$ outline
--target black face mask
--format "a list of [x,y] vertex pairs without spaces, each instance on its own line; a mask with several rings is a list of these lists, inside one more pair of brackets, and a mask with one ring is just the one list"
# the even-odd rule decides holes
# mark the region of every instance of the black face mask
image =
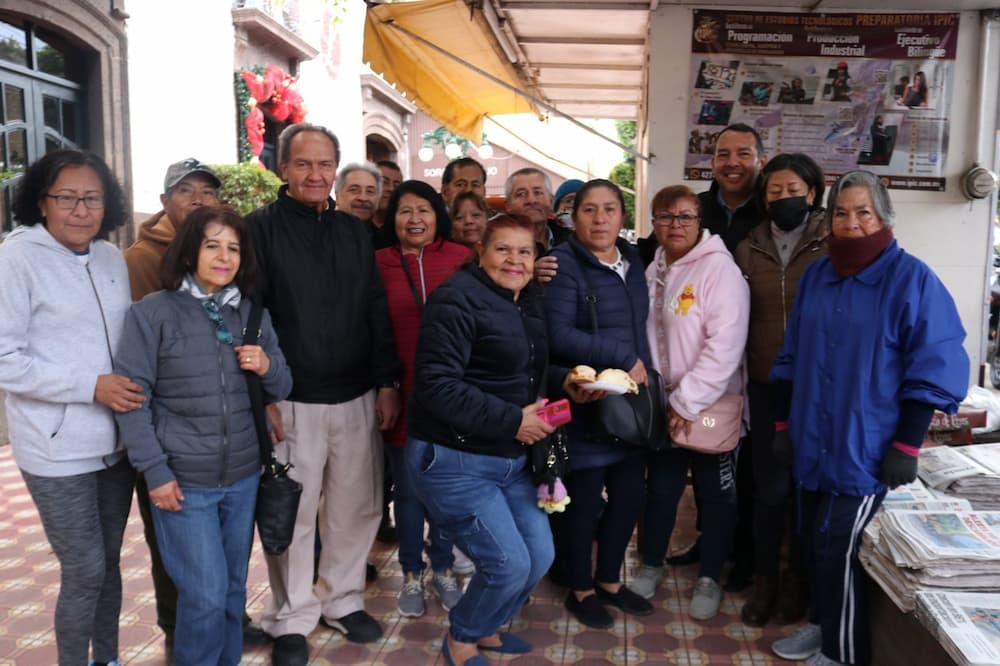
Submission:
[[776,200],[769,205],[767,210],[771,220],[783,231],[792,231],[804,221],[811,207],[804,195]]

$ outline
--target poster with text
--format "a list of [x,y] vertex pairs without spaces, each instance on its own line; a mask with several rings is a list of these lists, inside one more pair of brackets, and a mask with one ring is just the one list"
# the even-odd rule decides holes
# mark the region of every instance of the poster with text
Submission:
[[711,159],[719,132],[731,123],[745,123],[755,128],[763,138],[766,154],[802,152],[816,159],[829,180],[858,167],[872,170],[891,188],[945,191],[944,162],[949,140],[949,113],[954,84],[959,13],[880,14],[805,14],[695,10],[692,43],[691,93],[685,179],[711,180]]

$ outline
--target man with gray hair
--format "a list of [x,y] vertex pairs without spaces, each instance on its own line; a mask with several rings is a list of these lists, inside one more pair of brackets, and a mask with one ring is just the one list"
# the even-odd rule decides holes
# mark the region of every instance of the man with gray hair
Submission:
[[534,223],[536,231],[536,241],[547,250],[564,241],[570,234],[569,230],[565,229],[556,223],[553,211],[553,190],[551,180],[546,172],[533,167],[525,167],[510,174],[505,183],[505,204],[508,213],[523,215]]
[[[247,216],[258,260],[258,296],[270,313],[294,379],[289,400],[268,407],[278,458],[293,463],[290,475],[304,485],[292,542],[285,554],[266,557],[272,598],[260,624],[276,638],[271,659],[274,666],[302,666],[308,661],[309,647],[306,637],[320,621],[353,642],[368,643],[382,638],[382,626],[364,610],[365,563],[381,519],[383,454],[380,430],[392,429],[398,416],[401,363],[396,351],[384,288],[377,268],[370,234],[356,217],[334,209],[331,193],[340,156],[337,137],[324,127],[302,123],[285,128],[279,139],[279,168],[284,181],[276,201]],[[313,586],[315,528],[320,504],[319,532],[323,546]],[[370,179],[367,169],[351,172]]]
[[361,220],[370,232],[374,248],[377,250],[387,246],[381,227],[375,224],[375,214],[382,194],[381,172],[373,162],[352,162],[344,166],[338,173],[334,190],[335,204],[337,209],[353,215]]

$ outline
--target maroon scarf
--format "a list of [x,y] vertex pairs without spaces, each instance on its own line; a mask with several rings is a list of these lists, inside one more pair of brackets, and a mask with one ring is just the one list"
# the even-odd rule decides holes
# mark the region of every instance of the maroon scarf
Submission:
[[852,238],[840,238],[830,235],[827,240],[829,257],[836,272],[843,277],[850,277],[862,271],[874,262],[890,244],[894,238],[892,228],[884,227],[878,231],[868,236]]

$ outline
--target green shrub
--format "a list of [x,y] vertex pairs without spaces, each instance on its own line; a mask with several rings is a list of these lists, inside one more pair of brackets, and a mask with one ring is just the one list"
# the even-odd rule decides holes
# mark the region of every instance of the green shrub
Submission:
[[246,162],[238,164],[212,165],[222,184],[220,191],[220,199],[233,207],[242,215],[246,215],[260,207],[275,200],[282,181],[272,172],[255,163]]

